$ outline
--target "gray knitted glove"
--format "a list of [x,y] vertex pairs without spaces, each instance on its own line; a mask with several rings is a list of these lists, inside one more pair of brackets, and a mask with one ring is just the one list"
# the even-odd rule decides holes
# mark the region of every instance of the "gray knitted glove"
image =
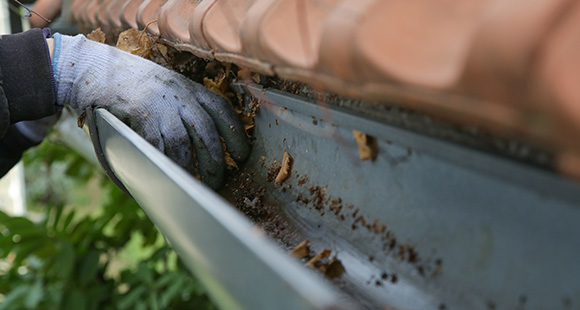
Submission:
[[243,126],[225,99],[202,86],[174,72],[164,68],[150,61],[112,47],[88,40],[82,34],[74,37],[54,34],[55,46],[52,60],[57,90],[57,104],[66,105],[83,110],[89,107],[103,107],[118,117],[153,145],[191,173],[198,173],[202,181],[214,188],[221,186],[225,165],[219,134],[223,137],[226,143],[227,149],[236,160],[243,161],[248,157],[249,150]]

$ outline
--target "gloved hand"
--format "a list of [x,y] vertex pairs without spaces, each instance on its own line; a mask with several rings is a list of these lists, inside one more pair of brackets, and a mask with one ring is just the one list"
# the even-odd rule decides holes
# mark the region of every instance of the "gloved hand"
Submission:
[[54,39],[55,44],[52,61],[57,89],[57,104],[68,105],[73,108],[83,110],[89,107],[103,107],[115,115],[152,144],[190,172],[199,175],[201,180],[213,188],[219,187],[222,182],[225,165],[224,156],[219,137],[223,137],[228,150],[234,159],[242,161],[248,157],[249,150],[243,126],[225,99],[202,86],[174,72],[164,68],[150,61],[106,45],[91,41],[80,35],[73,37],[55,34]]

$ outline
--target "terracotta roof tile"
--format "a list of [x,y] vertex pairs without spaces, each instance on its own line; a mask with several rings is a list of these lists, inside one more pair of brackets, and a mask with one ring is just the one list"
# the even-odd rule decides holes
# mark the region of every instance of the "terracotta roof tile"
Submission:
[[358,75],[374,81],[381,81],[392,79],[401,82],[435,88],[448,88],[456,84],[462,73],[476,29],[486,2],[478,0],[449,0],[441,1],[419,0],[413,1],[395,0],[393,1],[377,1],[364,12],[356,23],[354,37],[350,44],[354,50],[356,62],[360,65]]
[[159,19],[161,8],[165,3],[166,5],[167,0],[145,0],[139,7],[137,11],[137,16],[136,16],[138,28],[143,30],[146,26],[150,34],[159,35],[159,27],[157,22]]
[[137,29],[138,28],[137,23],[137,11],[143,0],[128,0],[124,5],[122,8],[122,14],[120,18],[122,22],[124,28],[133,28]]
[[111,29],[119,30],[123,27],[121,19],[121,15],[122,9],[127,0],[112,0],[106,7],[106,21],[111,27]]
[[169,0],[161,9],[159,20],[159,29],[162,37],[180,44],[189,43],[190,39],[189,28],[189,24],[193,18],[192,12],[200,3],[196,1],[186,0]]
[[[162,41],[205,58],[232,62],[259,72],[304,81],[342,94],[369,100],[396,102],[421,111],[466,124],[482,126],[493,131],[519,135],[558,149],[566,149],[569,154],[580,154],[580,71],[580,4],[572,0],[505,1],[501,0],[443,0],[435,2],[428,0],[199,0],[74,0],[71,9],[81,29],[87,31],[99,27],[114,35],[127,28],[141,28],[152,21],[147,32],[161,35]],[[566,166],[576,162],[567,155]]]

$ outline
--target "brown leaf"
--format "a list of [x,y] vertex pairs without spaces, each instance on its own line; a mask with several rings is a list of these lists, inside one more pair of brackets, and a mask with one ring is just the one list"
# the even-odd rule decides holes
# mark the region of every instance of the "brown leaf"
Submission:
[[204,81],[204,86],[217,93],[227,98],[226,93],[225,93],[229,86],[228,80],[226,78],[227,76],[223,73],[222,73],[212,79],[205,77],[203,83]]
[[77,120],[77,126],[80,128],[82,128],[84,125],[86,121],[87,115],[86,111],[83,111],[79,116]]
[[130,29],[121,33],[117,42],[116,47],[122,50],[129,52],[133,54],[147,59],[151,59],[151,42],[148,34],[143,31],[139,31],[135,29]]
[[305,264],[305,266],[312,267],[318,262],[321,260],[329,257],[331,253],[331,251],[327,249],[323,249],[320,253],[317,254]]
[[227,150],[227,147],[224,138],[220,136],[220,140],[223,152],[224,152],[224,158],[227,165],[235,168],[238,169],[238,166],[236,162],[231,155]]
[[286,152],[284,152],[283,160],[282,162],[282,166],[277,176],[276,175],[275,183],[279,184],[285,181],[290,175],[291,168],[292,162],[292,157]]
[[98,42],[103,43],[105,43],[106,39],[105,33],[102,31],[100,27],[99,27],[86,36],[87,38],[87,39]]
[[377,140],[373,137],[362,132],[357,130],[353,130],[353,134],[358,145],[359,154],[361,161],[372,160],[376,159],[378,152],[378,145]]
[[305,240],[299,244],[291,251],[291,255],[299,259],[301,259],[309,255],[310,254],[310,250],[309,245],[310,241],[309,240]]
[[168,58],[169,56],[168,54],[168,50],[167,46],[164,45],[159,43],[156,43],[156,46],[159,51],[164,58]]
[[238,79],[248,82],[252,81],[255,83],[259,84],[261,79],[259,74],[258,73],[254,73],[247,69],[242,69],[238,71],[237,74]]
[[224,153],[225,161],[227,165],[233,167],[237,169],[238,168],[237,164],[229,152],[225,151]]
[[335,257],[331,260],[331,261],[324,265],[319,268],[319,270],[323,273],[329,278],[331,279],[336,278],[342,276],[345,272],[346,271],[343,265],[339,259]]

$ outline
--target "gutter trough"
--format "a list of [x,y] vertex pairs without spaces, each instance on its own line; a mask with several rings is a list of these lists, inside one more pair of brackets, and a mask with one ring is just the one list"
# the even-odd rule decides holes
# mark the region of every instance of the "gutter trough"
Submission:
[[[251,156],[219,194],[207,188],[150,145],[107,111],[97,109],[96,116],[100,144],[110,167],[174,248],[184,263],[204,284],[213,300],[223,309],[512,309],[580,309],[580,224],[580,189],[578,185],[551,172],[419,134],[333,107],[322,108],[311,100],[277,90],[265,89],[258,85],[240,84],[233,87],[249,101],[257,99],[261,106],[255,117],[254,142]],[[315,269],[302,266],[310,257],[326,249],[340,262],[345,272],[335,277],[329,277]],[[376,138],[378,147],[377,159],[370,161],[360,161],[352,130],[362,131]],[[285,151],[294,158],[290,176],[283,184],[272,183],[271,176],[281,162]],[[307,239],[310,243],[310,256],[300,261],[285,253]]]
[[132,195],[171,244],[184,263],[204,284],[215,302],[224,309],[342,309],[336,294],[332,288],[271,244],[260,231],[256,229],[224,200],[207,187],[196,180],[107,111],[97,110],[97,122],[101,144],[110,165]]

